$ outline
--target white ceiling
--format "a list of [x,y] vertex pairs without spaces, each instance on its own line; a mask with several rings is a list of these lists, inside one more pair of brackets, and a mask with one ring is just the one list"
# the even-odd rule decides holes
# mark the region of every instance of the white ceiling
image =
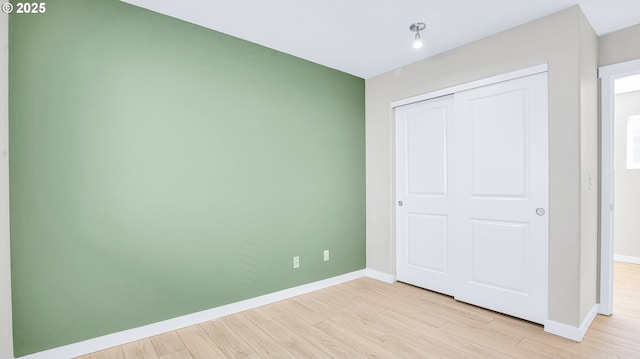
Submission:
[[[121,0],[126,2],[212,29],[364,78],[368,78],[541,17],[579,4],[599,36],[640,22],[640,0]],[[408,28],[412,22],[426,22],[427,27],[422,36],[425,46],[417,51],[412,46],[413,35]]]

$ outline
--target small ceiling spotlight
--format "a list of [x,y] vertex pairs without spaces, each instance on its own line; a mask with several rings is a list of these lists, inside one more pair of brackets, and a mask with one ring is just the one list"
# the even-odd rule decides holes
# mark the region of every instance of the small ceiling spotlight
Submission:
[[420,31],[424,30],[426,28],[426,24],[421,22],[417,22],[419,23],[414,23],[410,25],[410,26],[409,30],[416,33],[414,39],[413,46],[415,49],[419,49],[423,47],[423,43],[421,39]]

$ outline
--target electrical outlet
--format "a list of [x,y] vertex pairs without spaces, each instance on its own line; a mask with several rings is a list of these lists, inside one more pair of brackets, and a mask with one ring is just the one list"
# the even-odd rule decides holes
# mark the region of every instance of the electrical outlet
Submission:
[[300,264],[299,260],[299,256],[294,256],[293,259],[293,268],[299,268]]
[[328,250],[324,250],[324,261],[329,261],[330,257],[329,250],[327,249]]

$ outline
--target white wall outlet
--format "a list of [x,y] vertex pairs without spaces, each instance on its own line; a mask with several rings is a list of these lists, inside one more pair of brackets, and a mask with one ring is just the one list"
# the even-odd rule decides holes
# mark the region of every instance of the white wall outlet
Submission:
[[299,260],[299,256],[294,256],[293,259],[293,268],[299,268],[300,264]]
[[330,257],[329,250],[327,249],[328,250],[324,250],[324,261],[329,261]]

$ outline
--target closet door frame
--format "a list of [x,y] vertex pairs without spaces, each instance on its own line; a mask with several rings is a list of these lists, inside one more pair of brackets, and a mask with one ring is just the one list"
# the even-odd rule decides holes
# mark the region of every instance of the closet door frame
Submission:
[[546,72],[548,71],[548,66],[547,63],[530,67],[499,75],[493,76],[470,82],[450,87],[427,93],[395,101],[391,103],[391,108],[394,109],[397,107],[440,97],[454,94],[454,93],[506,81]]

